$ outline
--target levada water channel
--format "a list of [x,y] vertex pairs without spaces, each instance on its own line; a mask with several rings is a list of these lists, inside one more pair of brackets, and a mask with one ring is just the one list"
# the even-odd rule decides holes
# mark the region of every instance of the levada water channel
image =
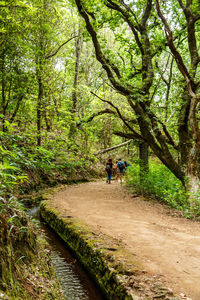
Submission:
[[91,279],[66,246],[57,235],[44,224],[40,218],[40,211],[39,207],[33,207],[26,212],[31,217],[39,220],[43,230],[44,230],[49,242],[51,246],[51,258],[58,278],[61,284],[62,290],[64,295],[66,299],[71,300],[105,300],[96,286]]

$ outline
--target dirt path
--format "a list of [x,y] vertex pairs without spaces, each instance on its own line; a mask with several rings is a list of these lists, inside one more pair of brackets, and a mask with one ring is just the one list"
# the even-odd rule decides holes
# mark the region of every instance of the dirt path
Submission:
[[142,261],[146,271],[155,275],[158,274],[162,275],[166,284],[179,294],[184,294],[194,300],[200,300],[200,223],[173,216],[170,214],[168,209],[157,203],[153,203],[138,197],[134,197],[130,194],[117,182],[113,182],[109,185],[101,181],[67,187],[56,194],[53,199],[54,206],[65,215],[78,217],[87,223],[93,226],[101,232],[107,234],[120,240],[125,244],[126,248],[130,250]]

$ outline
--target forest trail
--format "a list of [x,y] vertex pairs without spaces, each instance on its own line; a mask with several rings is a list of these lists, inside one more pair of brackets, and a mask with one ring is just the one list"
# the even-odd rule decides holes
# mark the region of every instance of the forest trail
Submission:
[[62,212],[62,216],[71,216],[78,217],[86,223],[93,226],[98,231],[113,237],[124,243],[125,247],[135,254],[142,263],[145,270],[153,275],[161,275],[167,287],[171,287],[175,293],[186,295],[193,300],[200,300],[200,223],[178,217],[173,211],[158,203],[147,201],[141,197],[135,197],[128,192],[123,185],[116,181],[106,185],[105,181],[99,181],[65,187],[55,194],[52,200],[54,206],[57,210]]

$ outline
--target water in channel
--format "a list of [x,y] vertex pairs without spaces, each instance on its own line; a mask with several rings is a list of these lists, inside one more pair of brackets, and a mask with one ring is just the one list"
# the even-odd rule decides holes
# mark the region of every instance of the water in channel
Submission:
[[[61,285],[65,298],[69,300],[101,300],[105,299],[101,294],[97,287],[91,280],[88,275],[83,269],[76,259],[67,248],[63,241],[42,222],[41,223],[43,229],[44,229],[50,245],[51,245],[51,257],[56,273]],[[28,215],[34,218],[39,219],[39,207],[35,207],[28,210]]]

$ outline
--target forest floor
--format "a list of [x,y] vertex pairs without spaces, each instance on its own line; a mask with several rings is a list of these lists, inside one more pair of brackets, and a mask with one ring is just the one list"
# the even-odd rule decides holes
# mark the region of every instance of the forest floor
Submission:
[[62,216],[71,216],[79,218],[86,223],[93,226],[100,233],[106,234],[119,240],[142,262],[145,270],[153,276],[161,276],[167,287],[171,288],[176,293],[181,296],[185,295],[193,300],[200,300],[200,222],[196,222],[182,218],[179,213],[161,204],[132,194],[127,191],[126,187],[115,181],[107,185],[105,181],[98,181],[82,184],[69,186],[62,189],[53,196],[53,205],[57,210],[62,212]]

